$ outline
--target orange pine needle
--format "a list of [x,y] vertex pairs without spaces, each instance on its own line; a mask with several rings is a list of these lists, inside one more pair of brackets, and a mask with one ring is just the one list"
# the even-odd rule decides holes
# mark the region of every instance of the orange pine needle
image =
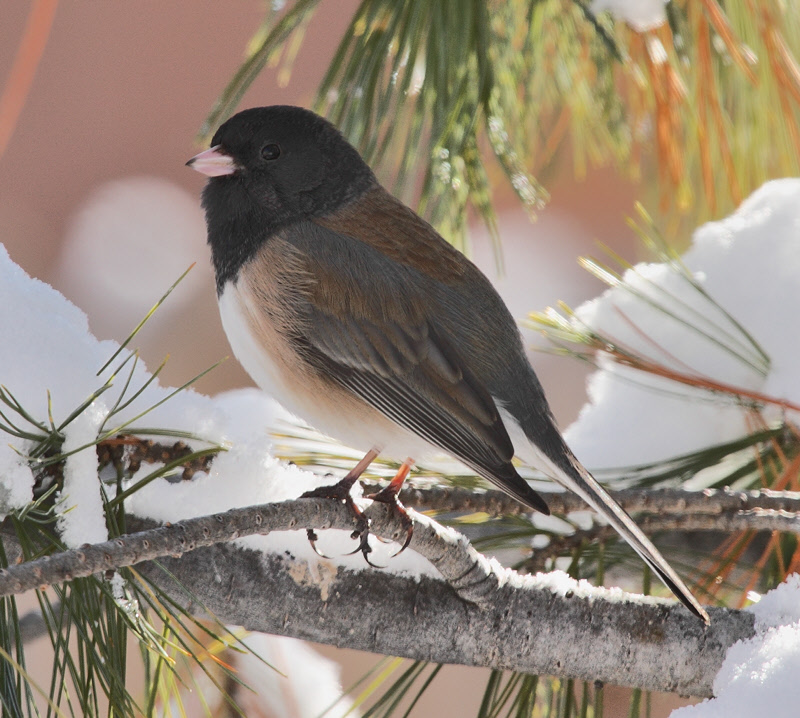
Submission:
[[741,44],[735,36],[725,13],[716,0],[701,0],[709,19],[715,30],[725,44],[733,60],[753,84],[758,84],[758,79],[753,70],[750,63],[741,49]]
[[617,363],[644,371],[651,374],[672,380],[685,385],[730,395],[742,399],[746,399],[759,404],[766,404],[793,411],[800,411],[800,406],[784,399],[777,398],[758,392],[741,388],[734,385],[718,382],[709,378],[684,374],[647,360],[624,353],[618,349],[605,345],[601,345],[596,347],[611,356]]
[[700,116],[697,128],[698,144],[700,153],[701,169],[705,195],[712,215],[716,214],[716,196],[714,180],[712,172],[708,128],[709,124],[708,115],[708,109],[706,99],[709,95],[709,79],[712,75],[712,69],[709,49],[710,43],[708,23],[701,17],[698,23],[698,54],[697,75],[698,79],[697,92],[697,104]]
[[750,579],[744,589],[738,601],[738,607],[742,608],[750,591],[754,590],[757,583],[763,572],[764,567],[774,551],[777,553],[779,561],[781,565],[782,573],[785,571],[781,555],[779,540],[779,532],[772,532],[770,539],[767,545],[753,568]]
[[797,104],[800,105],[800,67],[785,42],[782,36],[774,27],[772,31],[774,45],[785,71],[786,87],[789,91]]

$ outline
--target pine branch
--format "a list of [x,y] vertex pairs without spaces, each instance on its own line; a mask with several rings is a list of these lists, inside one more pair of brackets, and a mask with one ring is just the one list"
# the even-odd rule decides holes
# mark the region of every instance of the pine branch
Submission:
[[[675,602],[611,593],[600,590],[583,595],[554,593],[544,577],[523,577],[479,555],[464,537],[418,514],[411,548],[429,559],[447,582],[423,578],[418,580],[379,571],[349,571],[324,561],[315,567],[281,555],[268,555],[219,542],[257,533],[305,528],[352,530],[353,518],[344,506],[327,500],[301,499],[238,510],[155,528],[0,571],[0,595],[137,563],[141,572],[177,600],[199,612],[211,612],[222,621],[257,630],[392,655],[593,680],[701,696],[711,695],[712,681],[730,644],[753,634],[752,615],[725,609],[711,609],[712,625],[707,629]],[[402,523],[381,504],[373,504],[368,510],[375,535],[394,539],[404,533]]]
[[[800,492],[770,490],[738,491],[726,488],[695,491],[680,489],[628,489],[610,492],[628,513],[644,513],[678,515],[706,515],[712,518],[716,516],[718,522],[696,520],[696,528],[700,530],[731,530],[731,525],[725,521],[741,521],[747,523],[746,528],[758,530],[782,530],[797,533],[800,529]],[[492,516],[504,516],[530,513],[525,507],[504,492],[496,490],[479,490],[447,486],[424,487],[410,482],[401,492],[401,499],[406,506],[434,509],[441,512],[482,512]],[[553,513],[560,514],[586,510],[588,506],[578,496],[569,492],[540,492]]]
[[[18,594],[34,589],[168,556],[179,557],[195,549],[252,535],[303,528],[323,529],[334,528],[351,531],[356,527],[352,513],[342,505],[323,499],[298,499],[289,501],[231,510],[224,513],[190,519],[123,536],[101,543],[84,546],[0,570],[0,596]],[[414,513],[415,529],[410,547],[427,558],[456,589],[464,600],[479,604],[483,601],[480,581],[474,582],[465,577],[475,572],[476,565],[488,561],[473,549],[466,537],[422,515]],[[403,524],[397,517],[388,514],[383,505],[374,503],[366,512],[373,522],[372,532],[381,537],[396,540],[406,533]]]
[[[422,207],[448,239],[463,240],[465,209],[470,203],[494,230],[492,165],[496,159],[523,204],[535,209],[548,195],[535,179],[550,170],[554,157],[568,146],[577,177],[593,166],[612,165],[633,176],[643,173],[660,189],[662,212],[669,212],[674,232],[682,222],[721,216],[767,178],[797,175],[800,139],[797,129],[800,77],[797,68],[798,24],[789,3],[766,10],[762,3],[675,0],[667,5],[669,24],[644,34],[605,14],[595,15],[587,1],[486,3],[362,0],[341,40],[317,93],[316,108],[332,119],[398,193],[416,201],[412,187],[421,187]],[[205,141],[231,113],[262,68],[276,61],[285,80],[307,23],[319,6],[318,0],[297,0],[280,15],[270,11],[248,46],[245,60],[214,106],[201,131]],[[760,112],[767,97],[773,112]]]
[[[481,558],[467,574],[450,576],[450,584],[424,577],[419,579],[378,571],[350,571],[325,562],[315,567],[278,555],[266,555],[226,544],[189,552],[182,558],[144,564],[139,571],[178,601],[196,611],[212,613],[217,619],[251,629],[344,647],[426,661],[477,666],[619,684],[686,695],[711,696],[713,681],[731,644],[753,636],[753,614],[718,608],[710,608],[711,625],[707,630],[678,603],[662,600],[601,592],[588,596],[557,593],[548,587],[546,577],[521,577]],[[464,600],[464,591],[452,587],[459,577],[481,605]]]
[[[756,511],[717,515],[689,513],[685,515],[655,515],[642,517],[637,520],[637,525],[647,535],[670,531],[684,532],[697,531],[709,531],[730,533],[748,531],[779,531],[800,534],[800,517],[796,514],[785,515],[783,512],[757,509]],[[603,542],[619,537],[615,530],[607,524],[593,523],[590,527],[579,529],[569,534],[552,536],[546,546],[534,549],[526,560],[521,564],[521,568],[530,573],[547,570],[550,560],[569,555],[573,550],[592,542]]]
[[[337,504],[327,500],[298,499],[289,501],[231,510],[224,513],[190,519],[45,557],[0,570],[0,596],[15,594],[65,581],[168,556],[178,557],[197,548],[248,536],[301,528],[353,530],[353,516]],[[625,490],[614,494],[623,507],[632,512],[648,511],[657,514],[640,519],[640,526],[649,533],[667,530],[704,530],[723,531],[746,530],[783,531],[800,534],[800,496],[797,492],[709,490],[694,492],[677,489]],[[466,538],[415,512],[415,531],[410,547],[430,560],[447,580],[474,569],[473,564],[484,558],[473,549]],[[427,489],[413,487],[405,489],[401,495],[407,506],[421,505],[443,511],[482,511],[492,515],[520,514],[526,510],[503,492],[436,487]],[[382,537],[395,540],[403,534],[403,526],[394,516],[372,515],[383,507],[373,505],[367,511],[374,521],[373,532]],[[588,509],[585,504],[571,493],[542,493],[555,514]],[[480,604],[479,597],[457,583],[455,587],[465,600]],[[603,537],[607,527],[598,525],[580,535]]]

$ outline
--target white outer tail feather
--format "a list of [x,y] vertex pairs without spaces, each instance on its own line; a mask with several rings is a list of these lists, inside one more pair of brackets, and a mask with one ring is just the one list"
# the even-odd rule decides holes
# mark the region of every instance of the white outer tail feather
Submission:
[[529,440],[515,419],[505,409],[500,409],[501,416],[516,450],[516,455],[526,464],[541,471],[581,498],[611,525],[656,573],[665,584],[683,603],[707,624],[711,621],[707,613],[681,579],[632,519],[588,471],[570,454],[577,475],[572,476],[546,456],[534,443]]

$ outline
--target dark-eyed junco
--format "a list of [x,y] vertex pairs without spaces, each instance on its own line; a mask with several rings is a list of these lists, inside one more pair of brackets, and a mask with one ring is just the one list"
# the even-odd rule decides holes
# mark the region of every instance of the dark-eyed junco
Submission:
[[227,121],[215,134],[211,148],[186,163],[209,178],[203,196],[222,322],[235,354],[259,386],[320,431],[368,453],[332,494],[345,499],[354,482],[379,453],[404,462],[398,476],[376,498],[393,501],[412,463],[442,449],[526,505],[549,514],[545,501],[519,476],[511,461],[514,454],[581,496],[621,534],[691,611],[707,622],[707,614],[651,542],[573,455],[558,431],[541,386],[524,353],[519,331],[503,301],[482,273],[420,217],[384,190],[358,153],[328,121],[307,110],[287,105],[244,110]]

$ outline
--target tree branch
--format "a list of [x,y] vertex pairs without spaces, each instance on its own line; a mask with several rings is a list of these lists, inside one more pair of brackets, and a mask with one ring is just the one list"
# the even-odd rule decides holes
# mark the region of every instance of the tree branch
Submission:
[[627,596],[621,592],[559,593],[548,586],[547,577],[522,577],[498,568],[483,559],[465,578],[480,600],[480,605],[463,600],[457,590],[440,581],[424,577],[418,580],[381,571],[351,571],[323,563],[316,567],[300,566],[289,558],[223,545],[195,550],[180,559],[143,564],[141,572],[183,605],[245,628],[378,653],[429,661],[486,667],[612,683],[688,695],[711,696],[713,682],[729,646],[754,634],[754,615],[742,611],[710,608],[711,626],[707,628],[676,602]]
[[[255,534],[266,534],[278,530],[292,530],[298,527],[354,529],[353,517],[347,512],[334,511],[334,501],[299,499],[290,501],[232,510],[222,514],[196,518],[64,552],[0,570],[0,596],[23,592],[35,588],[167,556],[179,556],[196,548]],[[792,492],[709,490],[701,492],[668,489],[658,491],[630,490],[614,493],[624,508],[632,512],[645,511],[658,513],[639,519],[639,525],[647,533],[669,530],[713,530],[720,531],[753,530],[800,532],[800,515],[787,509],[800,510],[800,494]],[[432,505],[441,511],[483,511],[493,515],[524,512],[524,507],[500,491],[475,492],[457,488],[437,487],[426,489],[412,487],[403,491],[402,498],[410,505]],[[457,570],[470,568],[476,556],[482,558],[463,536],[440,526],[424,516],[416,515],[416,527],[411,547],[431,560],[447,579],[439,564],[445,560],[444,553],[451,553]],[[579,498],[570,493],[544,493],[554,513],[567,513],[588,508]],[[403,533],[400,524],[388,522],[381,536],[395,539]],[[597,538],[607,537],[606,527],[597,524]],[[474,597],[462,596],[474,602]]]
[[[630,513],[722,515],[748,511],[761,515],[768,511],[800,515],[800,492],[763,490],[751,491],[736,491],[725,488],[694,491],[679,489],[628,489],[611,492],[615,499]],[[406,506],[432,508],[442,512],[461,512],[466,511],[483,512],[493,516],[526,514],[529,510],[507,494],[497,490],[480,490],[438,485],[427,486],[411,481],[402,490],[401,499]],[[569,492],[541,492],[553,513],[564,514],[575,511],[587,510],[588,506],[576,495]],[[795,527],[779,530],[798,531]]]
[[[554,588],[548,576],[522,577],[477,553],[463,536],[418,514],[411,548],[429,559],[447,581],[400,576],[384,571],[350,571],[325,560],[313,565],[282,555],[269,555],[236,546],[210,544],[251,534],[303,527],[353,529],[352,515],[343,505],[327,500],[303,499],[233,511],[160,527],[0,571],[0,593],[16,592],[51,581],[64,580],[124,565],[138,564],[137,570],[191,610],[213,614],[220,620],[250,629],[409,658],[564,676],[702,696],[710,695],[713,680],[730,644],[753,635],[753,615],[725,609],[711,609],[712,624],[708,629],[676,602],[631,596],[615,591]],[[376,535],[394,539],[403,533],[402,523],[380,503],[368,508]],[[175,556],[153,561],[156,556]]]
[[[746,511],[715,514],[689,513],[685,515],[646,515],[637,519],[637,524],[647,536],[666,531],[711,531],[732,533],[739,531],[779,531],[800,534],[800,518],[797,514],[769,509],[754,509]],[[589,528],[583,528],[562,536],[552,536],[546,546],[536,548],[524,562],[524,569],[528,572],[545,571],[549,560],[568,554],[574,549],[585,543],[593,541],[605,541],[619,536],[610,525],[593,522]]]

